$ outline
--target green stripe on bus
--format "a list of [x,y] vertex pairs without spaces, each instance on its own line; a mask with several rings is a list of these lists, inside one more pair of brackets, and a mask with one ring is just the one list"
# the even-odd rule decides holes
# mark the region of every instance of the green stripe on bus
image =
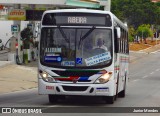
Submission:
[[53,76],[51,77],[58,78],[70,78],[67,76]]
[[81,70],[69,69],[65,70],[67,71],[80,72],[98,72],[102,70]]

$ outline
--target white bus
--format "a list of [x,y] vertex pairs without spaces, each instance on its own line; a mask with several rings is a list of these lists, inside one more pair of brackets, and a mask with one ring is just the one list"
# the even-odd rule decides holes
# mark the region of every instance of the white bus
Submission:
[[118,18],[110,12],[106,11],[93,10],[83,9],[62,9],[60,10],[53,10],[45,11],[42,17],[41,24],[41,31],[39,51],[38,82],[38,90],[39,94],[47,94],[49,98],[49,102],[52,103],[56,102],[60,98],[66,98],[63,96],[102,96],[107,103],[113,104],[118,95],[120,97],[125,97],[126,87],[128,80],[128,69],[129,57],[128,34],[128,30],[126,25],[121,22]]

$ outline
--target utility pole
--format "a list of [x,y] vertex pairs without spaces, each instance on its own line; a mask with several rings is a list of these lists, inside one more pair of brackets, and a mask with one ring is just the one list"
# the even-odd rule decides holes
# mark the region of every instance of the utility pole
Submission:
[[[13,35],[10,39],[12,38],[13,41],[16,41],[16,45],[15,42],[11,43],[12,44],[13,52],[12,49],[10,53],[8,53],[8,60],[13,62],[16,63],[17,63],[17,56],[19,56],[22,60],[23,55],[22,57],[20,53],[20,46],[21,48],[20,44],[21,46],[20,35],[20,29],[21,21],[17,20],[12,19],[14,18],[12,16],[16,15],[14,14],[16,13],[11,13],[12,11],[12,10],[16,9],[20,9],[21,5],[20,7],[20,4],[14,4],[12,9],[9,9],[11,14],[10,13],[9,16],[9,20],[14,20],[13,23],[13,25],[11,27],[11,31],[13,32],[12,35]],[[14,50],[15,48],[15,52]]]
[[156,30],[155,36],[156,35],[155,39],[156,37],[156,46],[157,44],[157,39],[158,39],[157,35],[158,35]]
[[111,0],[107,0],[106,5],[104,7],[104,11],[110,11],[111,9]]
[[142,43],[143,41],[143,29],[142,31]]
[[[18,32],[14,32],[14,37],[16,37],[17,38],[18,46],[17,54],[15,55],[18,55],[21,60],[23,57],[20,52],[21,50],[21,46],[20,33],[21,21],[17,20],[16,19],[13,23],[14,25],[18,25],[19,27],[19,31]],[[21,7],[21,5],[19,4],[15,4],[14,7],[14,9],[20,9]]]

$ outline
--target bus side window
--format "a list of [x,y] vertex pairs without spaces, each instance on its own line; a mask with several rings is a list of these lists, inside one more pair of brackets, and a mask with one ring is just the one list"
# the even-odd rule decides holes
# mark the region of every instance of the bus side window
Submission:
[[121,52],[121,31],[119,27],[117,29],[115,26],[114,33],[114,43],[115,49],[115,53]]

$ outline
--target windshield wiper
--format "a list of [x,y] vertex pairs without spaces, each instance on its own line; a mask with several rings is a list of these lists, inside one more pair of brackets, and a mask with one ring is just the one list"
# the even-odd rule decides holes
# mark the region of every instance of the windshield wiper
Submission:
[[65,41],[69,43],[69,40],[64,32],[59,25],[58,28],[60,31],[62,35],[65,40]]
[[83,43],[83,40],[87,38],[87,36],[95,29],[94,25],[84,36],[80,37],[80,40],[78,46],[78,50],[80,47],[82,41]]

